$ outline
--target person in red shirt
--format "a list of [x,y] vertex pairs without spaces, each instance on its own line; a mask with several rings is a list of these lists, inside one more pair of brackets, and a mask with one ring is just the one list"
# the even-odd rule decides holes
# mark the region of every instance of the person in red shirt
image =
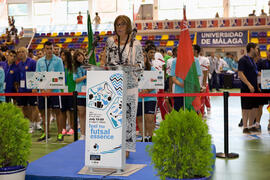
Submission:
[[81,12],[79,12],[79,15],[77,17],[77,24],[83,24],[83,15],[82,17]]

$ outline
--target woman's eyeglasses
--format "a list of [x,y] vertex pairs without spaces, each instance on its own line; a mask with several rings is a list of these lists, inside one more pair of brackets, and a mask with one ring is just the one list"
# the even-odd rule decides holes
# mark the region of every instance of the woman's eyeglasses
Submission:
[[115,25],[118,27],[122,27],[126,25],[127,24],[123,22]]

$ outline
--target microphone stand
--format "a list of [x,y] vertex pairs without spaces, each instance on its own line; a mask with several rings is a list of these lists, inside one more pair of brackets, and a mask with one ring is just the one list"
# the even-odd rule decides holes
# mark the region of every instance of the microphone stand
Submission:
[[93,65],[91,64],[90,66],[89,61],[90,57],[92,56],[94,52],[98,42],[100,39],[100,38],[98,35],[97,37],[92,44],[92,48],[93,47],[90,51],[86,57],[85,61],[84,59],[84,65],[83,63],[82,68],[87,69],[85,70],[90,70],[92,66],[93,67],[97,69],[99,69],[99,67],[95,65]]
[[131,65],[134,65],[133,58],[133,44],[135,40],[135,38],[137,31],[135,28],[132,32],[130,43],[129,54],[130,59],[131,63]]

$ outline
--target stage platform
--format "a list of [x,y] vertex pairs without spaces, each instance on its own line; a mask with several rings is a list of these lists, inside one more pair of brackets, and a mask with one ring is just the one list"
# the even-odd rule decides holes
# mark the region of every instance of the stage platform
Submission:
[[[146,164],[147,166],[133,174],[128,177],[112,176],[102,176],[86,175],[82,175],[76,174],[84,167],[85,145],[85,141],[77,141],[64,147],[41,158],[29,164],[26,173],[26,180],[67,180],[71,179],[73,180],[96,179],[121,179],[144,180],[156,180],[161,179],[157,176],[155,176],[156,172],[151,164],[150,166],[151,160],[148,154],[145,150],[146,146],[152,143],[146,143],[138,142],[136,145],[138,150],[134,153],[130,153],[130,156],[127,160],[127,164]],[[213,146],[213,151],[215,155],[215,146]]]

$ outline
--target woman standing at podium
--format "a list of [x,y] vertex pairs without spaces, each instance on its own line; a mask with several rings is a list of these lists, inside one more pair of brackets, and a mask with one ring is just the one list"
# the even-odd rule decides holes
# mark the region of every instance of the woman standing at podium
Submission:
[[109,66],[110,67],[114,67],[113,69],[120,69],[124,71],[127,75],[127,106],[126,119],[127,123],[126,132],[126,151],[135,151],[136,135],[136,115],[137,111],[138,91],[138,80],[144,67],[144,58],[143,54],[142,47],[139,41],[135,39],[136,34],[136,30],[132,31],[132,27],[130,18],[124,15],[120,15],[115,19],[114,24],[115,35],[112,36],[107,39],[104,55],[101,61],[101,65]]

